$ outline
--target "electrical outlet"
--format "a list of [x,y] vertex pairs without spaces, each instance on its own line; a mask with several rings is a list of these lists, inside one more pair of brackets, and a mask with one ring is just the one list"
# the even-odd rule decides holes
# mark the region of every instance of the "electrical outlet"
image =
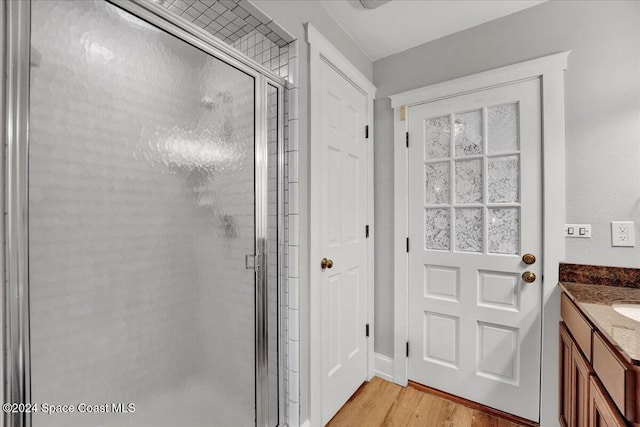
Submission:
[[635,231],[634,222],[628,221],[615,221],[611,223],[611,232],[612,246],[617,247],[635,247]]
[[591,238],[591,224],[565,224],[565,237],[576,238]]

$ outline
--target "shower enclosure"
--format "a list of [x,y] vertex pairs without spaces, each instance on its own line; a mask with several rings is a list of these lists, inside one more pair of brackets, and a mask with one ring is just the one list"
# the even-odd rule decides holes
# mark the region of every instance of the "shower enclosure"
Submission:
[[6,2],[7,44],[6,165],[6,277],[4,313],[4,402],[22,404],[4,414],[6,426],[276,426],[282,422],[281,357],[279,338],[279,265],[281,246],[282,79],[235,53],[216,40],[151,3],[132,1],[35,0]]

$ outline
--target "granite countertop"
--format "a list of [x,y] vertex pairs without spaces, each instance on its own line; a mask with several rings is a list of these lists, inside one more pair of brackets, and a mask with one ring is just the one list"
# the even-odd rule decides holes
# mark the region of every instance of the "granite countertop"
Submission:
[[640,322],[631,319],[616,312],[611,306],[614,302],[627,301],[640,301],[640,288],[631,288],[625,287],[561,282],[560,284],[570,297],[586,315],[597,328],[621,353],[629,362],[635,365],[640,365]]

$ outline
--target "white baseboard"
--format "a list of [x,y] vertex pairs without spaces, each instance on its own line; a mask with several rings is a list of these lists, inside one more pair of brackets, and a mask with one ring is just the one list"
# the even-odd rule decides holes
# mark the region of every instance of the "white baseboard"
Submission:
[[306,420],[302,423],[300,427],[310,427],[311,423],[310,425],[310,420],[308,419]]
[[387,356],[381,354],[375,353],[374,356],[374,375],[391,382],[393,382],[393,359]]

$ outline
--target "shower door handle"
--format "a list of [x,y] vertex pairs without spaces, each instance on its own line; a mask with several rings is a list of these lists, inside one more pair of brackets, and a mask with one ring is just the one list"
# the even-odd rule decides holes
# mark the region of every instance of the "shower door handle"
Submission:
[[245,257],[245,266],[246,270],[258,270],[260,267],[259,259],[259,255],[253,254],[247,254]]

